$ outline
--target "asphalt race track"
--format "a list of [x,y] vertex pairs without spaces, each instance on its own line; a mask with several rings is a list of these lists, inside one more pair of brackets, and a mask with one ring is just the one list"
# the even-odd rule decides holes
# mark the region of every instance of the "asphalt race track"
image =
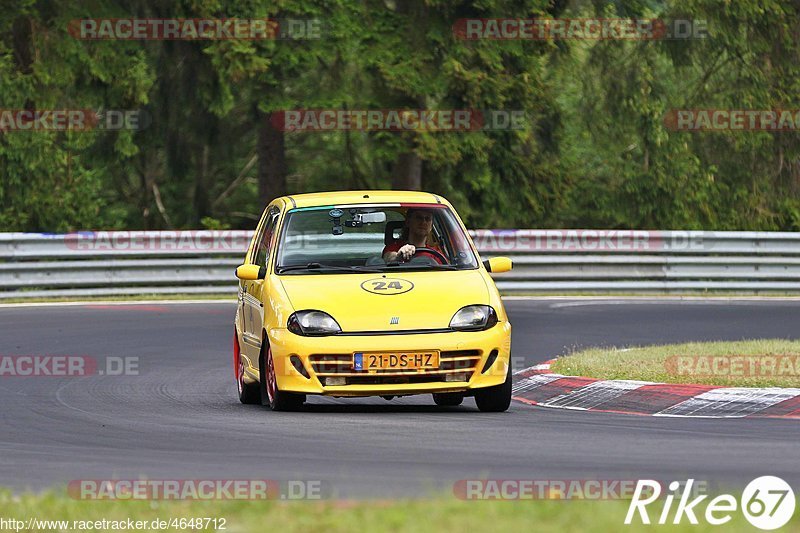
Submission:
[[[74,479],[140,478],[167,479],[290,479],[321,480],[339,497],[421,497],[433,490],[451,491],[454,481],[479,477],[518,479],[697,479],[741,489],[748,480],[767,474],[779,475],[793,484],[800,484],[800,462],[797,458],[800,423],[791,420],[747,419],[720,420],[661,418],[548,409],[515,403],[507,414],[479,414],[471,398],[458,408],[436,408],[428,395],[387,402],[382,399],[345,400],[313,397],[303,413],[274,413],[262,407],[241,405],[236,398],[231,359],[233,302],[104,306],[0,307],[0,355],[83,355],[103,359],[107,357],[138,357],[139,375],[71,377],[0,377],[0,485],[18,489],[54,487]],[[705,340],[736,340],[746,338],[800,338],[800,301],[535,300],[509,299],[506,304],[513,324],[512,352],[517,370],[579,347]]]

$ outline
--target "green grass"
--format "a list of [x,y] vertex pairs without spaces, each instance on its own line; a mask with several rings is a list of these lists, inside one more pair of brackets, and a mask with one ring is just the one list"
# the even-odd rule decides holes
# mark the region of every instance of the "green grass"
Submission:
[[[673,383],[690,383],[742,387],[800,387],[800,357],[777,360],[773,356],[800,356],[800,342],[775,339],[725,342],[692,343],[637,347],[625,349],[590,349],[557,359],[551,367],[551,371],[559,374],[608,379],[621,379]],[[714,370],[712,357],[726,357],[728,362],[737,361],[730,356],[744,356],[741,373],[734,367],[735,376],[722,365]],[[764,366],[760,371],[758,366],[773,360],[777,365],[773,371]],[[693,356],[699,356],[705,359],[686,359]]]
[[[13,495],[8,491],[0,491],[0,518],[24,520],[30,518],[68,520],[143,520],[202,517],[227,519],[227,533],[277,530],[282,533],[301,532],[349,532],[353,531],[392,532],[534,531],[553,532],[578,531],[584,532],[631,531],[652,531],[654,526],[644,526],[636,520],[634,525],[625,527],[624,522],[628,507],[628,501],[465,501],[446,496],[437,496],[422,500],[368,501],[283,502],[267,501],[254,502],[238,501],[194,502],[179,501],[159,502],[137,501],[78,501],[54,493]],[[691,526],[685,518],[680,526],[655,526],[662,531],[710,532],[723,530],[705,523],[699,515],[701,526]],[[739,512],[735,512],[731,523],[724,525],[724,531],[754,531]],[[657,520],[664,502],[656,502],[650,510],[651,521]],[[781,530],[800,531],[800,519],[796,513],[792,522]],[[698,506],[700,516],[706,507]]]

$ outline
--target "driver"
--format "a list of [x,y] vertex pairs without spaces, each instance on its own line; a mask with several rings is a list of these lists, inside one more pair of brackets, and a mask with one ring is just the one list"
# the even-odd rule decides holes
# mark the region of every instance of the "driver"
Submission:
[[[428,242],[433,223],[433,213],[430,209],[412,208],[407,212],[403,229],[399,239],[384,248],[382,254],[384,260],[388,263],[396,261],[408,261],[415,255],[417,247],[430,248],[444,254],[442,250],[434,244]],[[439,264],[445,264],[439,256],[421,249],[418,255],[432,258]]]

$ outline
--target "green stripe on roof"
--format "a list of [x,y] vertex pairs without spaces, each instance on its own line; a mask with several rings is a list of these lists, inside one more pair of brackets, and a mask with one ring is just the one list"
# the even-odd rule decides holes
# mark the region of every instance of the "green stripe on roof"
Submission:
[[307,207],[295,208],[288,211],[289,213],[303,211],[319,210],[332,209],[336,206],[332,205],[328,205],[326,206],[317,206]]

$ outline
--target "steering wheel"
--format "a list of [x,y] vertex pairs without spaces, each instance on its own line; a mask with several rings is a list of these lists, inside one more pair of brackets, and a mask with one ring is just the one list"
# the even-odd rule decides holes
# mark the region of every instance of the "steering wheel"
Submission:
[[416,247],[415,252],[409,262],[413,260],[420,252],[425,252],[431,255],[433,255],[442,260],[442,264],[449,264],[448,259],[440,252],[434,249],[425,247]]

